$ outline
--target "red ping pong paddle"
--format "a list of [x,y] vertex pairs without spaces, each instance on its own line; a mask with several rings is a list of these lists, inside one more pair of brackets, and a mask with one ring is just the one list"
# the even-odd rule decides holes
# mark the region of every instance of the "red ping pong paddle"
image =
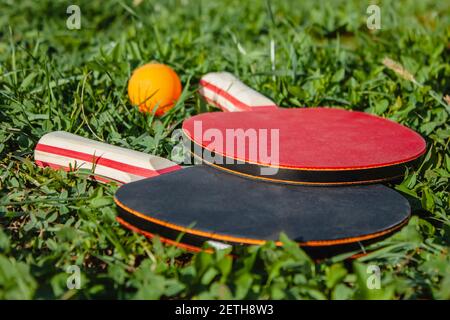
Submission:
[[[295,184],[331,185],[371,183],[390,180],[403,176],[407,167],[413,166],[426,151],[425,140],[413,130],[389,120],[365,113],[334,108],[300,108],[292,109],[278,108],[263,96],[245,85],[229,73],[210,73],[201,79],[201,92],[209,102],[223,108],[233,105],[239,106],[240,113],[230,113],[219,115],[215,113],[201,114],[186,120],[183,124],[183,130],[187,138],[193,142],[193,153],[207,164],[226,171],[248,177],[275,182]],[[250,104],[256,112],[248,112]]]

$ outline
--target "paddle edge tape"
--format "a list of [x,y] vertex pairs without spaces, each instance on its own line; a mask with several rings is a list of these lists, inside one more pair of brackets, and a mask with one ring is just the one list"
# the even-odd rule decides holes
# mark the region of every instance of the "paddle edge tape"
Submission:
[[[385,167],[366,169],[344,170],[338,170],[334,171],[330,170],[306,170],[279,168],[276,174],[265,176],[261,175],[261,170],[264,166],[251,163],[237,163],[227,164],[227,157],[221,157],[221,164],[213,163],[205,160],[194,151],[190,150],[191,155],[198,159],[209,166],[233,174],[256,180],[261,180],[276,183],[281,183],[297,185],[328,186],[379,183],[398,179],[403,177],[408,167],[416,167],[421,161],[422,156],[418,158],[408,162],[389,167]],[[205,151],[202,148],[201,152]]]
[[[120,217],[116,217],[116,220],[123,226],[134,232],[141,234],[150,239],[152,239],[156,236],[158,236],[159,237],[161,242],[168,245],[173,245],[186,250],[188,251],[195,252],[206,251],[200,247],[198,247],[182,243],[183,242],[174,241],[167,238],[163,237],[160,236],[138,228],[124,220],[124,219]],[[208,252],[212,252],[212,250],[208,249],[205,250]]]
[[[162,234],[164,238],[169,240],[176,239],[180,233],[184,233],[182,240],[184,244],[196,247],[201,247],[203,243],[212,240],[223,242],[232,245],[263,245],[267,240],[244,238],[230,236],[212,233],[185,227],[151,217],[130,208],[126,206],[115,197],[114,200],[119,209],[119,218],[138,229],[154,234]],[[405,219],[397,224],[387,229],[377,232],[356,237],[346,238],[331,240],[316,240],[297,243],[301,246],[308,247],[321,247],[339,245],[343,245],[352,243],[365,241],[381,237],[393,232],[402,227],[407,223],[410,217],[410,212]],[[280,246],[283,244],[279,241],[275,241],[276,246]]]
[[[369,245],[375,241],[373,240],[366,241],[362,243],[353,243],[342,246],[314,247],[303,247],[303,250],[309,255],[318,263],[327,258],[340,254],[361,250],[361,245]],[[204,252],[212,254],[214,252],[214,248],[207,248],[194,246],[185,244],[179,241],[174,241],[138,228],[127,222],[120,217],[116,217],[116,221],[124,227],[131,231],[142,235],[151,240],[157,236],[163,244],[174,246],[192,253]],[[351,260],[361,258],[374,251],[368,252],[364,251],[359,253],[355,253],[347,258]],[[376,242],[390,235],[385,235],[380,238],[375,238]],[[231,257],[236,257],[232,252]]]
[[[381,237],[366,241],[337,246],[319,247],[302,247],[304,251],[318,263],[319,263],[324,259],[337,255],[361,250],[362,246],[369,245],[377,241],[384,239],[390,235],[388,234]],[[138,228],[127,222],[120,217],[116,217],[116,221],[124,227],[131,231],[142,235],[151,240],[157,236],[163,244],[175,246],[192,253],[204,252],[212,254],[214,252],[214,248],[207,248],[194,246],[185,244],[179,241],[174,241]],[[353,254],[346,259],[353,260],[363,257],[375,251],[365,251]],[[232,252],[230,257],[236,257]]]

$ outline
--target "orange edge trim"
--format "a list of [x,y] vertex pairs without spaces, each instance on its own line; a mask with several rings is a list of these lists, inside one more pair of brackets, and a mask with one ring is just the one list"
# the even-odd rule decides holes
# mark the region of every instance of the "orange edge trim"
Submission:
[[[186,250],[193,252],[199,252],[203,251],[208,252],[212,252],[212,250],[210,249],[203,250],[202,248],[197,247],[185,244],[178,242],[162,237],[158,235],[161,241],[162,242],[169,245],[173,245]],[[134,232],[141,234],[150,239],[154,238],[156,236],[155,235],[149,232],[140,229],[130,224],[124,220],[119,217],[116,217],[116,219],[120,224]]]
[[[184,227],[160,220],[147,216],[124,205],[115,196],[114,200],[117,205],[132,214],[140,218],[156,224],[182,232],[200,236],[210,238],[215,240],[254,245],[262,245],[268,241],[264,240],[243,238],[221,235],[188,228]],[[345,238],[334,240],[318,240],[302,242],[298,242],[299,245],[304,246],[327,246],[345,244],[368,240],[388,234],[406,224],[409,218],[392,227],[382,231],[362,236],[350,238]],[[277,246],[281,246],[283,242],[278,241],[274,242]]]
[[389,181],[398,178],[403,177],[403,175],[394,176],[390,177],[371,180],[361,180],[349,182],[333,182],[329,183],[323,182],[311,182],[299,181],[287,180],[275,179],[259,176],[254,176],[244,173],[237,171],[232,170],[212,163],[200,158],[199,156],[192,152],[191,153],[193,156],[199,159],[208,165],[218,169],[218,170],[222,170],[239,176],[244,176],[254,180],[263,180],[272,182],[299,185],[307,185],[326,186],[347,185],[364,184],[368,184]]
[[[162,243],[169,245],[173,245],[182,249],[195,253],[200,252],[213,253],[213,249],[204,249],[197,247],[170,240],[159,236]],[[133,232],[141,234],[150,239],[154,238],[155,235],[146,231],[139,229],[128,223],[119,217],[116,217],[116,219],[119,223]],[[357,253],[348,258],[349,260],[355,259],[366,256],[369,253]],[[314,260],[319,263],[324,259],[319,260]],[[236,256],[230,255],[234,258]]]

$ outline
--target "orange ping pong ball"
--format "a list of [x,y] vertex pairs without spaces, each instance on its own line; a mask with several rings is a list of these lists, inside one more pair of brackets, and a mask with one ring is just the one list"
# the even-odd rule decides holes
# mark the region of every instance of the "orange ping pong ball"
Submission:
[[128,83],[128,93],[131,103],[138,106],[141,112],[153,112],[155,107],[157,108],[155,115],[160,116],[162,115],[172,108],[180,96],[182,89],[181,83],[179,78],[175,71],[165,64],[155,63],[148,63],[134,70],[132,75]]

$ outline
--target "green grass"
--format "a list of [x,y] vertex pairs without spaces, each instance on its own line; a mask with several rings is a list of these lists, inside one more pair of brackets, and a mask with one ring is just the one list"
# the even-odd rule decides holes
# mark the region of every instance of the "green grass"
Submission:
[[[450,94],[450,7],[445,1],[381,1],[382,30],[369,31],[366,26],[366,4],[362,1],[203,1],[197,0],[145,1],[137,6],[130,1],[80,1],[82,30],[67,30],[67,1],[23,1],[1,0],[0,37],[0,299],[35,298],[75,299],[80,298],[199,298],[350,299],[354,298],[417,299],[450,299],[450,205],[449,190],[450,164],[450,108],[442,99],[442,94]],[[126,230],[115,221],[116,210],[111,197],[117,187],[90,181],[80,174],[40,169],[33,164],[32,153],[38,138],[48,131],[64,130],[94,139],[166,157],[172,148],[170,133],[192,114],[211,110],[195,92],[199,77],[206,72],[228,70],[284,107],[331,105],[374,113],[411,127],[426,138],[429,151],[419,169],[409,173],[400,185],[391,186],[408,195],[414,216],[402,231],[364,250],[379,248],[375,252],[354,261],[338,256],[315,263],[296,245],[282,237],[285,246],[277,248],[272,244],[241,249],[240,257],[233,260],[223,252],[192,255],[174,247],[167,247]],[[175,68],[187,90],[177,107],[160,120],[140,114],[128,101],[126,90],[127,80],[133,68],[152,60],[166,63]],[[418,86],[400,77],[381,63],[385,56],[402,63],[423,86]],[[68,290],[66,267],[78,264],[83,276],[80,290]],[[381,290],[369,290],[366,285],[368,265],[378,265],[381,270]],[[274,69],[269,55],[271,40],[277,45]]]

